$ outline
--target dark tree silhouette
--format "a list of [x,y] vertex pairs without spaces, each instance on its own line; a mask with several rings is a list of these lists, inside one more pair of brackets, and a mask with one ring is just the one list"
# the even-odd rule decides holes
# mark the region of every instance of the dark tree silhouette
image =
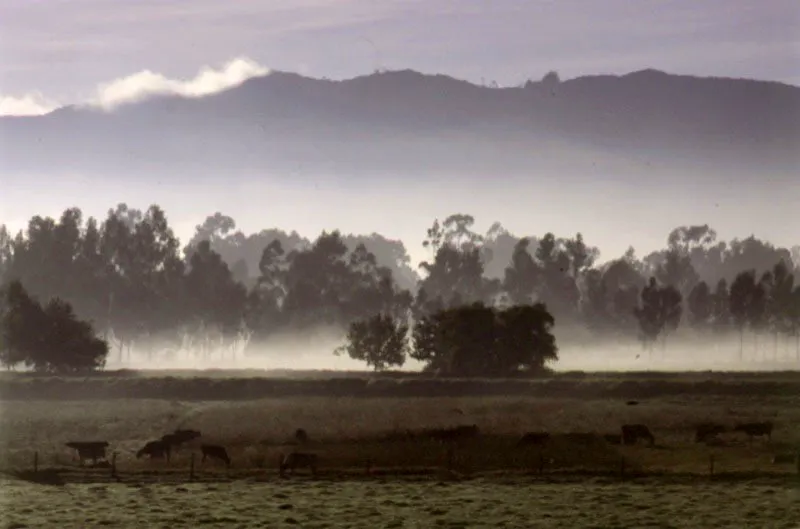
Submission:
[[730,296],[728,289],[727,283],[725,279],[720,279],[712,296],[712,322],[714,330],[717,334],[726,332],[730,328],[731,318],[730,306],[729,302]]
[[398,320],[388,314],[378,314],[368,319],[351,322],[346,337],[346,344],[336,349],[335,354],[348,354],[350,358],[362,361],[377,371],[382,371],[389,367],[404,365],[408,347],[407,337],[409,328],[408,324]]
[[12,281],[5,289],[5,307],[0,324],[0,331],[3,337],[0,352],[0,360],[4,366],[11,368],[21,363],[38,371],[65,373],[95,369],[103,366],[108,352],[107,342],[96,337],[90,323],[78,320],[70,304],[58,298],[51,299],[44,308],[38,301],[31,297],[19,281]]
[[645,346],[651,351],[656,340],[661,337],[665,346],[667,335],[678,327],[682,314],[682,297],[679,291],[671,286],[659,286],[655,278],[652,276],[647,286],[641,292],[641,306],[636,308],[634,312],[639,322],[640,328],[640,338]]
[[489,307],[480,302],[430,313],[417,321],[413,329],[413,349],[410,356],[427,364],[426,369],[445,375],[466,376],[508,376],[524,371],[540,373],[547,361],[557,360],[557,349],[552,330],[554,319],[543,304],[516,306],[501,310]]
[[711,322],[714,312],[714,303],[713,296],[707,284],[703,280],[693,287],[687,299],[689,312],[689,322],[691,326],[698,330],[705,330]]
[[743,342],[744,332],[747,327],[756,330],[762,318],[765,305],[765,298],[764,285],[756,280],[756,271],[751,269],[738,274],[731,285],[729,296],[729,308],[732,320],[740,335],[740,361],[743,357]]

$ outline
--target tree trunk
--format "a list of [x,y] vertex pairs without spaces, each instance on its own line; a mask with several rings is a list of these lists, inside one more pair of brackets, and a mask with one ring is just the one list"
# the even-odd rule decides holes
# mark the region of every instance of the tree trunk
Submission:
[[740,345],[739,358],[740,362],[743,362],[743,341],[744,331],[743,327],[741,328],[740,329]]

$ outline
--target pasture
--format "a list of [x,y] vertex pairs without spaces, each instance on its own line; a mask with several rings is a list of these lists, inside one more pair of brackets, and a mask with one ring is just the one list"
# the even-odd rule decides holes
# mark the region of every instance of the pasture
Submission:
[[77,528],[96,527],[205,527],[274,528],[289,527],[320,528],[444,528],[681,527],[725,528],[732,527],[796,528],[800,515],[800,491],[771,483],[702,483],[678,484],[649,481],[621,483],[597,479],[565,483],[498,482],[489,478],[463,482],[333,481],[236,482],[225,485],[203,483],[135,485],[120,484],[48,486],[19,482],[5,482],[0,500],[0,521],[4,527],[28,528],[47,527]]
[[[673,375],[652,374],[652,379],[590,375],[510,382],[511,394],[498,394],[503,382],[491,382],[492,390],[468,393],[457,381],[418,380],[427,387],[443,386],[428,397],[397,394],[405,381],[370,380],[358,387],[350,379],[285,380],[309,394],[279,393],[272,381],[247,378],[231,381],[251,388],[271,388],[266,396],[229,399],[212,392],[224,378],[125,376],[78,379],[3,377],[0,383],[41,390],[41,398],[16,396],[0,401],[0,473],[3,477],[3,509],[11,526],[82,526],[83,513],[90,513],[95,525],[119,525],[127,515],[157,526],[252,526],[355,527],[502,526],[513,527],[686,525],[725,526],[746,519],[749,526],[799,519],[797,454],[800,447],[800,400],[797,374]],[[146,443],[181,428],[202,431],[202,437],[179,447],[168,461],[135,456]],[[108,451],[115,454],[116,477],[106,468],[80,468],[68,441],[108,441]],[[280,456],[296,450],[318,454],[319,470],[314,478],[303,468],[289,478],[279,478]],[[473,424],[479,426],[480,435],[450,443],[408,436],[406,432]],[[605,442],[603,434],[619,434],[622,424],[646,424],[655,437],[654,447],[644,443],[628,446]],[[56,400],[52,392],[61,387],[79,388],[88,383],[115,389],[117,397],[92,398],[85,388],[68,399]],[[754,438],[732,431],[735,423],[772,421],[772,439]],[[214,460],[200,462],[200,443],[224,446],[232,462],[230,468]],[[720,423],[728,430],[709,443],[694,442],[697,424]],[[207,388],[208,399],[173,399],[170,384]],[[525,432],[548,432],[549,440],[542,445],[518,447],[517,442]],[[541,395],[541,385],[528,394],[513,394],[514,385],[550,383],[554,396]],[[299,427],[308,433],[308,441],[299,448],[294,434]],[[360,394],[353,387],[387,391],[387,396]],[[316,384],[333,391],[326,397],[307,390]],[[163,395],[167,398],[122,398],[126,390],[129,395]],[[682,394],[674,389],[682,384],[689,390]],[[31,472],[35,455],[39,473]],[[568,388],[583,387],[571,397]],[[630,395],[641,396],[630,406]],[[35,506],[49,504],[46,512]]]

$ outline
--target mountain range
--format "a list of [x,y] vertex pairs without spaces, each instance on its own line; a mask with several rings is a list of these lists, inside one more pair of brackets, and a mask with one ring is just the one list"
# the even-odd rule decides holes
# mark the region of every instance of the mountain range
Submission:
[[275,71],[219,93],[202,97],[159,96],[107,110],[86,106],[63,107],[43,116],[0,117],[0,172],[8,178],[28,174],[94,174],[112,178],[234,178],[241,175],[332,175],[361,182],[386,173],[400,178],[423,179],[440,174],[479,178],[592,175],[630,177],[644,184],[658,178],[715,179],[796,179],[800,165],[800,87],[775,82],[676,75],[650,69],[622,75],[585,76],[563,81],[553,74],[517,87],[481,86],[443,75],[428,75],[409,70],[381,72],[341,81],[304,77],[293,73]]

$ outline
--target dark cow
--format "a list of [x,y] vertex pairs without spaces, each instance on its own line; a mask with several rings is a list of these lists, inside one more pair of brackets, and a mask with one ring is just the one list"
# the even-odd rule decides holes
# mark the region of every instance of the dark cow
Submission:
[[305,429],[299,427],[295,432],[294,438],[297,443],[301,444],[305,444],[309,442],[309,437]]
[[205,462],[206,458],[214,459],[218,459],[224,462],[228,468],[231,466],[231,461],[226,450],[223,446],[203,444],[201,448],[202,457],[201,462]]
[[91,459],[95,466],[97,463],[98,459],[106,460],[106,449],[109,445],[109,443],[105,441],[91,441],[77,442],[74,441],[66,443],[66,446],[77,450],[78,455],[81,467],[83,465],[85,460]]
[[517,447],[528,446],[541,446],[547,443],[550,438],[550,434],[546,432],[528,432],[521,437],[517,443]]
[[734,428],[734,431],[745,433],[748,437],[751,444],[754,436],[765,436],[770,442],[773,429],[773,423],[768,421],[766,422],[744,423],[737,424]]
[[701,423],[696,426],[695,443],[708,442],[716,438],[717,435],[726,432],[726,429],[724,425],[713,423]]
[[280,469],[280,475],[285,477],[287,469],[293,475],[296,468],[309,468],[312,475],[316,476],[318,460],[318,455],[311,453],[293,452],[281,458]]
[[169,462],[171,454],[171,445],[163,440],[156,440],[146,443],[136,454],[137,460],[143,456],[148,455],[152,459],[161,459],[165,458]]
[[177,450],[181,445],[201,437],[200,432],[195,430],[186,430],[177,429],[173,433],[162,436],[161,441],[164,443],[169,445],[171,449]]
[[797,462],[797,454],[791,453],[780,453],[774,455],[772,461],[773,464],[791,464]]
[[443,442],[453,442],[474,437],[476,437],[479,433],[478,425],[462,425],[450,428],[434,429],[424,430],[421,435],[428,438]]
[[622,440],[625,445],[635,445],[639,439],[645,439],[649,441],[650,446],[653,446],[655,442],[655,438],[646,425],[642,424],[630,424],[621,426]]
[[622,436],[619,434],[604,434],[603,437],[604,441],[608,443],[608,444],[617,445],[621,445],[622,443]]

